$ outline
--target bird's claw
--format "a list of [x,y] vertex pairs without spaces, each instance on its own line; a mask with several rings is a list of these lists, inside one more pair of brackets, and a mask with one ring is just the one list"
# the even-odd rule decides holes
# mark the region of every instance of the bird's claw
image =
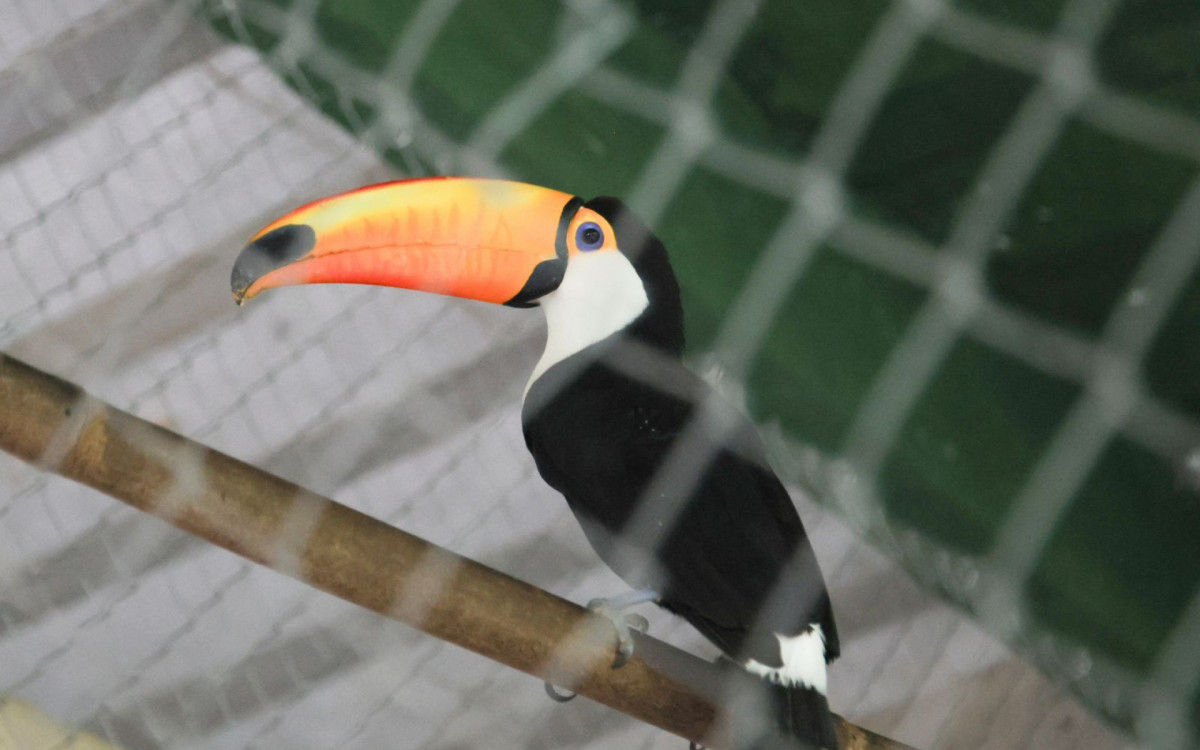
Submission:
[[571,692],[559,692],[556,686],[549,682],[544,682],[544,688],[547,695],[553,700],[560,703],[565,703],[570,701],[577,697],[577,693]]
[[[655,592],[647,590],[633,592],[610,599],[599,598],[588,601],[587,608],[593,612],[607,618],[613,625],[617,633],[617,652],[612,665],[613,670],[622,667],[632,658],[635,646],[631,631],[648,632],[649,622],[645,617],[637,613],[624,614],[623,610],[630,606],[644,602],[656,600],[658,596]],[[574,699],[577,694],[573,692],[562,692],[550,682],[544,682],[545,693],[554,701],[564,703]]]
[[587,608],[597,614],[604,616],[612,622],[617,633],[616,655],[612,664],[613,669],[621,668],[632,658],[635,648],[632,631],[644,633],[648,631],[649,623],[645,617],[637,613],[624,614],[621,609],[612,607],[610,601],[605,599],[594,599],[587,603]]
[[[591,600],[587,605],[588,609],[609,619],[613,624],[617,632],[617,654],[612,665],[614,669],[622,667],[632,658],[634,651],[633,631],[644,633],[648,631],[649,623],[645,617],[637,613],[623,614],[620,602],[614,607],[612,600],[600,598]],[[566,703],[577,697],[577,693],[568,691],[562,692],[550,682],[544,682],[544,690],[551,699],[560,703]]]

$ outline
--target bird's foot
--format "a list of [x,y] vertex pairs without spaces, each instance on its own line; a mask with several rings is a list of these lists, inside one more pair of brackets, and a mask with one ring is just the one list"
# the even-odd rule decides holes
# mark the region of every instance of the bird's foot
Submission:
[[[637,590],[616,597],[594,599],[588,602],[587,608],[597,614],[604,616],[612,622],[617,632],[617,653],[612,665],[614,669],[622,667],[631,659],[634,652],[634,643],[631,631],[648,632],[649,622],[644,616],[634,613],[626,614],[622,611],[635,605],[659,599],[657,592]],[[569,691],[562,692],[550,682],[544,682],[545,693],[556,702],[564,703],[573,700],[577,694]]]
[[614,669],[622,667],[632,658],[634,651],[633,631],[644,633],[648,631],[649,623],[645,617],[635,613],[625,614],[624,610],[637,604],[657,600],[658,594],[653,591],[634,591],[623,595],[607,599],[601,598],[591,600],[587,605],[588,609],[611,620],[617,633],[617,653],[612,665]]

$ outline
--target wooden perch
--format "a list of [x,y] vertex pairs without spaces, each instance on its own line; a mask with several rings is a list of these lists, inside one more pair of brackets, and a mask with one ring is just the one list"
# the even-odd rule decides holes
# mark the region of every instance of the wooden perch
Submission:
[[28,702],[10,697],[0,696],[0,750],[119,750],[115,746],[108,744],[94,735],[60,724]]
[[[738,669],[724,670],[647,636],[638,637],[635,657],[622,669],[612,669],[613,633],[609,622],[572,603],[448,551],[296,485],[95,400],[73,385],[0,353],[0,448],[26,461],[88,485],[204,539],[340,597],[519,670],[563,686],[654,726],[715,748],[733,745],[728,697],[755,690],[756,681]],[[838,731],[844,750],[895,749],[906,747],[839,719]]]

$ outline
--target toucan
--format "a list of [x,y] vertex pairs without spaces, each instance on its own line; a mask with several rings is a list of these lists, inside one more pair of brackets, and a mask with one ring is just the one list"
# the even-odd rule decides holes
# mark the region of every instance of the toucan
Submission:
[[625,601],[651,600],[688,621],[733,661],[760,677],[771,706],[767,728],[753,747],[838,748],[826,695],[826,667],[840,652],[831,603],[815,556],[789,493],[768,464],[763,446],[751,422],[683,364],[684,322],[679,285],[662,242],[619,200],[607,196],[585,200],[569,193],[509,180],[439,176],[383,183],[316,200],[265,226],[240,253],[232,269],[232,291],[238,304],[274,286],[320,283],[352,283],[391,286],[545,311],[547,344],[529,379],[522,407],[523,438],[543,479],[563,496],[601,560],[643,596],[626,596]]

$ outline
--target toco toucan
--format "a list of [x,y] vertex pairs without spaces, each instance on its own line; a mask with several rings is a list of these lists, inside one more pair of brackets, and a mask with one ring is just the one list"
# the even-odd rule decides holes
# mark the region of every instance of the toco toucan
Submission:
[[651,591],[658,605],[686,619],[730,658],[764,679],[772,708],[772,727],[756,746],[773,747],[794,737],[792,746],[837,748],[826,696],[826,665],[839,655],[839,641],[828,596],[817,562],[789,494],[769,466],[754,427],[683,365],[684,331],[679,287],[662,243],[618,200],[606,196],[586,201],[567,193],[516,182],[470,178],[428,178],[374,185],[315,201],[269,224],[242,250],[232,270],[232,292],[239,303],[275,286],[337,282],[393,286],[545,311],[548,340],[527,387],[521,415],[525,441],[544,480],[563,495],[599,556],[632,587]]

